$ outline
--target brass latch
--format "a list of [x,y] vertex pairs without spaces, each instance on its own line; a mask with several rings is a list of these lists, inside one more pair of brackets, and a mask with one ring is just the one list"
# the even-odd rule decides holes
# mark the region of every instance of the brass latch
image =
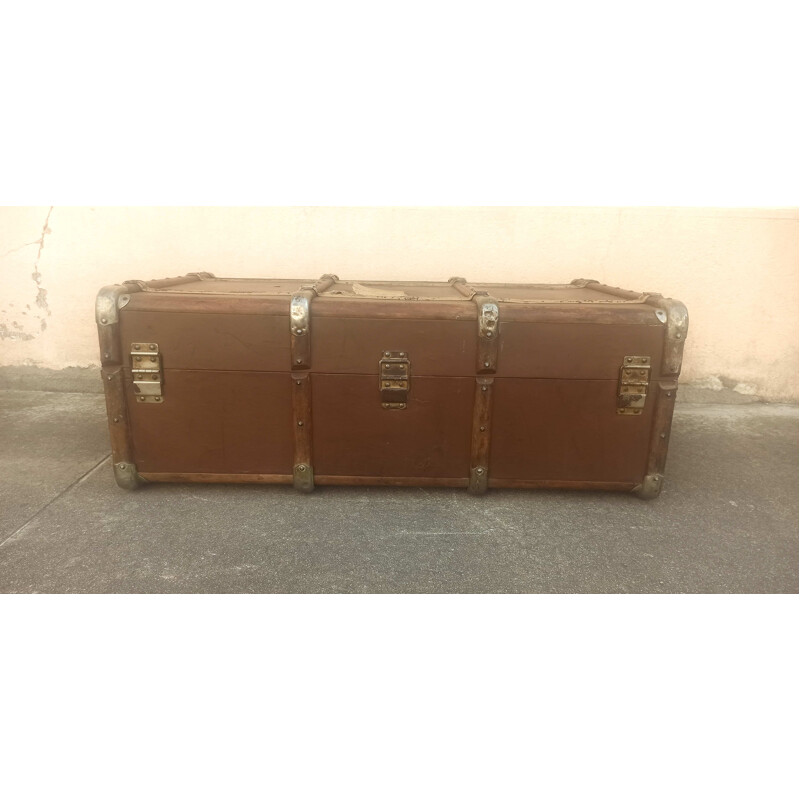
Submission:
[[131,348],[131,366],[134,392],[138,403],[161,403],[163,400],[161,358],[157,343],[132,343]]
[[645,404],[650,377],[651,365],[651,358],[647,356],[625,356],[620,372],[618,392],[617,414],[626,415],[640,415]]
[[385,351],[380,362],[380,379],[379,384],[382,407],[388,409],[405,409],[407,405],[409,386],[410,362],[405,352]]

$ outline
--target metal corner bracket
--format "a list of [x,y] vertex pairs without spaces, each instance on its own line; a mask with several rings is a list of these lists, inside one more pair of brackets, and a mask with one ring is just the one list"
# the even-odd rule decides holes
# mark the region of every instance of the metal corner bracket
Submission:
[[689,324],[688,308],[680,301],[658,295],[652,295],[645,300],[649,305],[654,306],[659,320],[666,325],[664,352],[664,366],[667,374],[678,375],[681,370],[684,345],[687,337]]
[[314,474],[311,465],[303,463],[294,465],[293,472],[293,485],[296,490],[306,493],[310,493],[314,488]]
[[488,469],[483,466],[475,467],[470,470],[468,492],[475,495],[483,494],[487,491],[488,485]]
[[128,490],[134,490],[146,482],[139,474],[134,464],[126,462],[114,463],[114,474],[117,485],[121,488]]
[[662,491],[664,480],[663,475],[653,474],[645,476],[641,484],[637,486],[631,491],[641,499],[648,500],[657,498]]
[[103,286],[97,294],[95,305],[95,317],[98,325],[105,326],[119,323],[119,309],[123,308],[130,300],[130,295],[140,290],[137,286],[125,284]]

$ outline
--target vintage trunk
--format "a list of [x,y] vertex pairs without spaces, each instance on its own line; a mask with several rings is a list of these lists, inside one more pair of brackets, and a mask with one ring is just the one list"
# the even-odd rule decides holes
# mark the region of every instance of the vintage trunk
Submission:
[[389,485],[465,487],[478,494],[492,487],[554,487],[632,491],[648,499],[660,493],[688,318],[684,304],[655,294],[640,294],[581,279],[565,285],[469,284],[457,277],[446,283],[398,282],[348,282],[328,274],[316,281],[217,278],[206,272],[178,278],[109,286],[99,292],[96,309],[115,475],[118,485],[131,489],[146,481],[286,483],[307,492],[317,485]]

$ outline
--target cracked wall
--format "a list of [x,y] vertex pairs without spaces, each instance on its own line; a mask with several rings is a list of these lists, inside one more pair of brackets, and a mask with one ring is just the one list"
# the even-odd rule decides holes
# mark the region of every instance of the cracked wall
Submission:
[[685,352],[682,396],[731,402],[798,400],[798,217],[795,209],[618,208],[228,208],[0,207],[0,367],[39,367],[53,370],[99,364],[93,310],[96,291],[105,284],[201,271],[230,276],[315,276],[330,271],[349,278],[445,280],[456,273],[474,280],[558,282],[586,276],[630,289],[655,291],[684,300],[690,311],[690,333]]

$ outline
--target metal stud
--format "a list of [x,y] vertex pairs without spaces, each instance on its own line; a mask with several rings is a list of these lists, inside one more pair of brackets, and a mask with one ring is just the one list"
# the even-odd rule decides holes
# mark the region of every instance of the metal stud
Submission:
[[134,350],[140,350],[141,346],[140,344],[134,344],[133,346]]
[[486,368],[490,367],[490,362],[486,361],[485,363],[484,361],[484,367],[486,367]]
[[484,426],[480,426],[480,431],[482,432],[486,430],[486,427]]
[[480,467],[479,466],[476,470],[476,471],[478,474],[482,474],[484,470]]
[[298,426],[302,427],[304,423],[302,422],[304,421],[298,421],[297,424]]

